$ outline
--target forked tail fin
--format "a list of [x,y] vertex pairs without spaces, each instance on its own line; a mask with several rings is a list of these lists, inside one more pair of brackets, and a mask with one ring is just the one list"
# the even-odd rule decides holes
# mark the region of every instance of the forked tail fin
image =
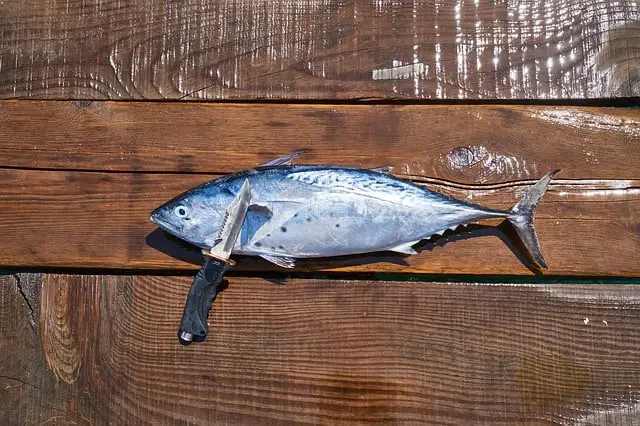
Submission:
[[548,268],[542,255],[538,239],[533,224],[533,215],[536,207],[543,194],[545,193],[551,180],[560,170],[555,170],[548,173],[536,183],[514,207],[509,210],[510,215],[506,218],[512,224],[525,247],[528,251],[533,261],[543,268]]

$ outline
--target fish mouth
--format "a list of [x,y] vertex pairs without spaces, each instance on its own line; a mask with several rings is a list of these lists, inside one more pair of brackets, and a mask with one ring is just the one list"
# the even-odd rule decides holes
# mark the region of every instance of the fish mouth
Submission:
[[150,213],[149,220],[153,223],[159,226],[162,226],[162,222],[159,215],[158,210],[157,208]]
[[174,227],[162,220],[161,216],[158,211],[158,208],[150,213],[149,220],[163,230],[173,235],[177,235],[177,231]]
[[155,211],[150,214],[149,218],[151,222],[158,226],[158,228],[176,238],[191,245],[205,249],[209,249],[212,248],[205,245],[199,244],[198,242],[189,240],[183,235],[182,228],[163,221],[160,215]]

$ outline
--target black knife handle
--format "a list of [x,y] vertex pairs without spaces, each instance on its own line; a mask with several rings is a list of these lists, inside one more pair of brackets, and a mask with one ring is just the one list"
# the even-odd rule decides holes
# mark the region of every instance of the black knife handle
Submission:
[[208,313],[216,296],[224,275],[230,265],[224,262],[205,255],[205,260],[203,265],[195,277],[187,298],[178,335],[181,343],[188,344],[194,339],[201,340],[207,335],[207,321]]

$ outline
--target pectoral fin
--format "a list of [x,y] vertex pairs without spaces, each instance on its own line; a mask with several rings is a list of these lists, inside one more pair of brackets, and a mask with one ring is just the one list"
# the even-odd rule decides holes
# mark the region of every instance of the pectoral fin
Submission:
[[305,152],[303,151],[298,151],[276,159],[267,162],[259,166],[260,167],[266,167],[284,165],[291,165],[293,159],[303,154]]
[[251,205],[248,209],[243,228],[242,229],[239,243],[242,245],[247,245],[252,240],[259,229],[271,219],[272,213],[266,206],[258,205]]
[[295,268],[295,259],[288,257],[263,254],[260,257],[283,268]]
[[389,249],[389,251],[397,252],[400,253],[413,255],[419,253],[412,247],[420,241],[412,241],[414,242],[404,243],[402,244]]
[[270,220],[266,221],[251,237],[252,241],[260,241],[270,234],[276,232],[299,211],[304,205],[300,203],[282,201],[284,202],[262,202],[258,205],[270,212]]

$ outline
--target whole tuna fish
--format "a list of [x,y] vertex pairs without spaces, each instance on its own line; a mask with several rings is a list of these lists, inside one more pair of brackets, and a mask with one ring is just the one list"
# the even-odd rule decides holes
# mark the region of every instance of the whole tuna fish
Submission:
[[219,178],[194,188],[164,204],[151,213],[150,220],[166,231],[185,241],[205,249],[210,249],[214,244],[229,204],[247,179],[252,189],[251,202],[240,236],[233,250],[234,254],[259,256],[282,267],[293,267],[296,258],[327,257],[385,251],[415,254],[414,245],[431,236],[470,222],[493,218],[505,218],[513,225],[533,260],[542,267],[546,267],[532,223],[534,209],[556,171],[550,172],[537,182],[514,207],[508,210],[496,210],[472,204],[449,197],[388,174],[382,169],[367,170],[332,166],[292,166],[291,159],[300,154],[295,153],[259,167]]

